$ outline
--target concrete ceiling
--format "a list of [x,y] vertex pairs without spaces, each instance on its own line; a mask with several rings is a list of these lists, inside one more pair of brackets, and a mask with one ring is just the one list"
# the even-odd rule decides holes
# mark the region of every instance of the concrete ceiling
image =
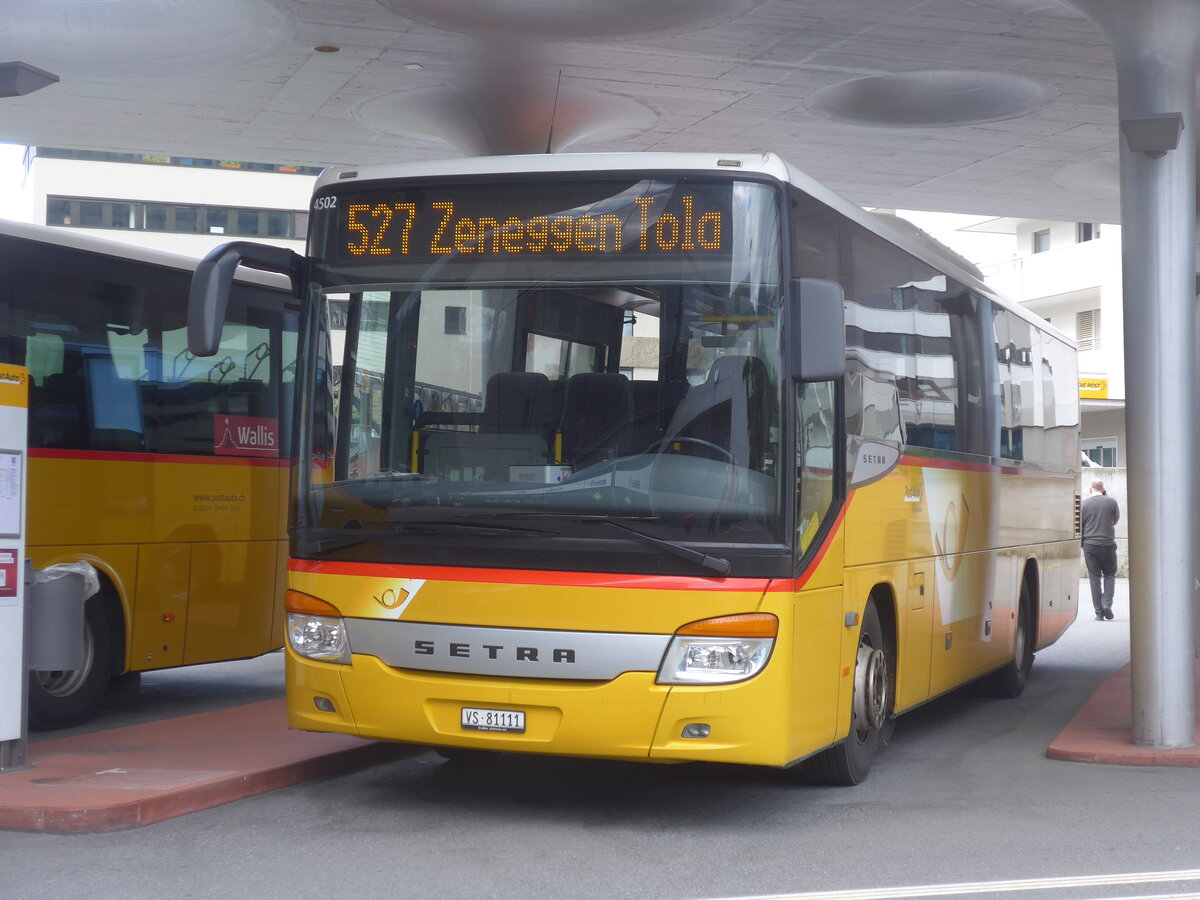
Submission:
[[0,60],[19,60],[60,75],[61,81],[33,94],[0,100],[0,141],[76,148],[141,151],[253,161],[351,165],[495,152],[620,150],[773,150],[860,205],[1064,220],[1119,221],[1115,68],[1107,44],[1095,27],[1074,9],[1055,0],[1,0]]

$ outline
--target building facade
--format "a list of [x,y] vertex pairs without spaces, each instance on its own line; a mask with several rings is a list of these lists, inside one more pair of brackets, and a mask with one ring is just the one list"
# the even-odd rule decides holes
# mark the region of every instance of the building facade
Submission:
[[221,243],[239,238],[303,250],[309,199],[318,168],[137,153],[114,153],[31,147],[25,153],[23,182],[15,209],[22,220],[56,227],[88,229],[99,237],[199,258]]

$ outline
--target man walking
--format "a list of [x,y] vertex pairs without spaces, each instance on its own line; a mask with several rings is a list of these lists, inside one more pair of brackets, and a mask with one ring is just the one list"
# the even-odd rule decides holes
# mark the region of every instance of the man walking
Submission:
[[1089,576],[1096,621],[1109,620],[1114,618],[1112,607],[1115,586],[1115,578],[1118,566],[1115,527],[1120,518],[1119,505],[1115,499],[1107,495],[1101,480],[1092,480],[1089,490],[1089,496],[1082,502],[1082,548]]

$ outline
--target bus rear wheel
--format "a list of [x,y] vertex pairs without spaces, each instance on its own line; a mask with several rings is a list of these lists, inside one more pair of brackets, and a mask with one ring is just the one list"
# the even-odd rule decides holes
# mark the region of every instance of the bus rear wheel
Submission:
[[80,724],[90,718],[110,681],[113,639],[111,622],[103,606],[105,599],[102,593],[89,599],[85,604],[83,660],[80,669],[33,671],[29,673],[28,698],[28,724],[32,730],[52,730]]
[[873,602],[868,604],[864,613],[855,660],[851,731],[844,741],[815,755],[802,764],[803,776],[812,783],[836,786],[854,786],[865,779],[890,727],[893,704],[891,661],[878,611]]

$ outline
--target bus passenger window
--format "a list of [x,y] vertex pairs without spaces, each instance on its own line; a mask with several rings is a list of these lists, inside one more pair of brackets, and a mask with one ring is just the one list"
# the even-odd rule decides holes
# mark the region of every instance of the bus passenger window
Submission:
[[835,457],[834,452],[836,430],[834,417],[836,408],[833,382],[805,383],[797,386],[797,441],[798,501],[796,522],[798,555],[804,556],[817,536],[834,500]]

